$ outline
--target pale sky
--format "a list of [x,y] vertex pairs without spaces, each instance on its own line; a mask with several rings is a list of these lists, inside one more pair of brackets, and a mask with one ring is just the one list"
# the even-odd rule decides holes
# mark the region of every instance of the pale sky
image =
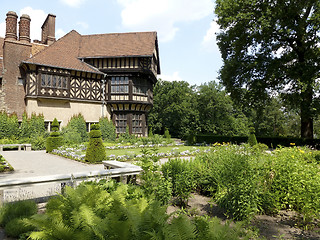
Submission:
[[15,11],[19,17],[26,12],[31,18],[31,39],[41,39],[41,27],[48,13],[56,14],[56,39],[61,37],[72,30],[76,30],[81,34],[96,34],[122,32],[151,31],[158,31],[161,72],[160,78],[167,80],[183,80],[193,84],[199,85],[206,82],[216,80],[222,63],[219,51],[216,42],[215,33],[218,29],[217,25],[213,20],[214,0],[89,0],[54,0],[50,1],[36,0],[18,0],[12,1],[4,0],[0,0],[1,7],[0,12],[0,36],[4,38],[5,32],[5,20],[7,11]]

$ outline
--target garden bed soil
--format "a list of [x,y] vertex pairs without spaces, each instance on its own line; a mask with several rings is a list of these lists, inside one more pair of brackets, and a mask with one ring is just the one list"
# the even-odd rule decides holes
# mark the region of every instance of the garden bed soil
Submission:
[[[297,240],[320,240],[320,228],[315,228],[309,231],[303,229],[298,227],[299,221],[299,217],[297,213],[293,211],[280,211],[277,215],[273,216],[263,215],[256,215],[249,225],[258,230],[260,237],[270,240],[274,239]],[[223,210],[216,205],[211,202],[211,198],[197,194],[193,194],[189,200],[187,210],[192,214],[203,215],[207,215],[212,217],[216,217],[220,218],[222,222],[226,222],[227,218]],[[169,214],[180,209],[176,206],[169,206],[167,212]]]

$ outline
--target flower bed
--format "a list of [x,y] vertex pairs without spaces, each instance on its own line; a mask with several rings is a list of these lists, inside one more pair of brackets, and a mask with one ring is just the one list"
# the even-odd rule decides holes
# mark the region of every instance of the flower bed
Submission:
[[[210,148],[196,147],[187,147],[182,144],[175,145],[171,144],[166,145],[164,144],[151,144],[147,145],[131,145],[125,146],[121,145],[109,146],[106,147],[107,155],[107,160],[115,160],[122,161],[133,160],[137,160],[142,157],[147,156],[157,156],[161,158],[177,157],[186,156],[193,156],[201,152],[205,152],[210,151]],[[85,145],[81,145],[72,148],[70,147],[60,147],[52,152],[53,153],[61,156],[79,161],[84,161],[86,148]],[[113,153],[108,155],[108,153],[117,151],[118,150],[117,154]],[[185,150],[181,150],[180,148],[189,148]]]
[[0,172],[14,171],[12,170],[14,170],[12,166],[6,161],[2,155],[0,155]]

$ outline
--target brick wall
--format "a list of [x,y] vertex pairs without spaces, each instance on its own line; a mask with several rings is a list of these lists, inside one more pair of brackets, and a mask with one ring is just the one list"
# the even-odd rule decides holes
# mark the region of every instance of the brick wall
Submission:
[[15,112],[18,116],[20,120],[25,109],[25,92],[24,85],[19,82],[19,78],[23,78],[25,76],[21,76],[21,72],[19,66],[22,61],[30,57],[31,51],[31,44],[19,42],[20,41],[8,41],[6,39],[4,43],[3,56],[4,71],[3,76],[3,85],[2,89],[4,96],[3,95],[4,103],[1,107],[5,107],[9,113]]

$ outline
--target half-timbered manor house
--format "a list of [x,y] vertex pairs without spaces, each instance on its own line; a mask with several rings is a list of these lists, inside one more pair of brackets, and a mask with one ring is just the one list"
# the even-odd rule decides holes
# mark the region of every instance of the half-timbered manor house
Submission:
[[128,125],[130,133],[140,136],[147,136],[147,114],[153,106],[153,86],[157,80],[157,75],[160,71],[158,44],[156,32],[115,33],[111,34],[82,35],[73,30],[58,40],[55,39],[55,15],[49,14],[42,26],[42,39],[31,42],[30,37],[30,17],[24,14],[19,19],[15,12],[9,11],[6,17],[6,33],[5,38],[0,38],[0,110],[11,113],[15,112],[20,120],[25,110],[29,116],[33,113],[43,114],[46,122],[50,124],[54,118],[58,119],[62,127],[66,125],[72,116],[81,113],[88,124],[99,121],[99,117],[108,117],[115,123],[117,133],[124,133]]

